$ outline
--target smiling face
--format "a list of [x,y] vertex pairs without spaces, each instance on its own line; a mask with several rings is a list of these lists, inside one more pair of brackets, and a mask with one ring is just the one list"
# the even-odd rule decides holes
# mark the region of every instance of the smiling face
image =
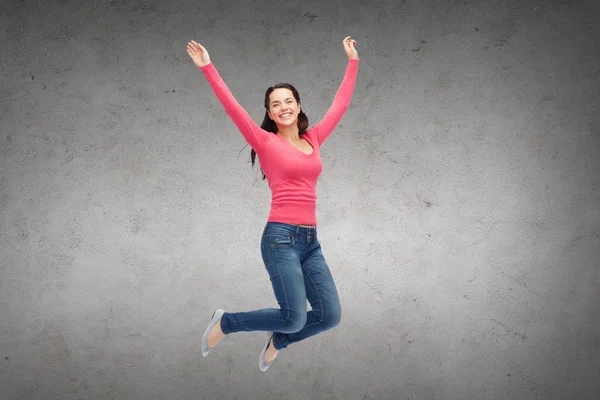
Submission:
[[296,100],[291,90],[284,88],[279,88],[273,90],[269,97],[269,108],[268,112],[269,116],[275,123],[279,127],[285,127],[297,124],[298,115],[300,112],[300,105]]

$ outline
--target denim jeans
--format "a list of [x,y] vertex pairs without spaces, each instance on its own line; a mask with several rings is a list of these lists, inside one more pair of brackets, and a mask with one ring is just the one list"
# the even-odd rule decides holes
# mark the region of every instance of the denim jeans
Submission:
[[[272,331],[274,347],[279,350],[285,348],[289,345],[330,329],[338,325],[341,317],[341,307],[336,287],[318,241],[316,227],[304,227],[274,222],[268,222],[263,232],[261,243],[262,257],[271,281],[275,296],[280,308],[268,308],[245,312],[225,312],[221,320],[221,327],[224,334],[243,331]],[[307,299],[312,309],[307,311]]]

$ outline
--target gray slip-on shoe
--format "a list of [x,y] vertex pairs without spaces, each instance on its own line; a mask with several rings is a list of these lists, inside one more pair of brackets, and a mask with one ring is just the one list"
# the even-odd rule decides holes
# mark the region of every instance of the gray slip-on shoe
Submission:
[[212,349],[208,344],[208,338],[209,334],[214,326],[218,323],[220,323],[222,317],[225,311],[221,309],[217,309],[213,314],[208,326],[206,329],[201,342],[202,354],[205,358],[209,354]]
[[265,360],[265,355],[270,343],[271,339],[273,336],[274,332],[267,332],[267,341],[264,348],[261,353],[259,357],[259,364],[260,370],[264,372],[265,371],[269,368],[271,364],[274,360],[268,363]]

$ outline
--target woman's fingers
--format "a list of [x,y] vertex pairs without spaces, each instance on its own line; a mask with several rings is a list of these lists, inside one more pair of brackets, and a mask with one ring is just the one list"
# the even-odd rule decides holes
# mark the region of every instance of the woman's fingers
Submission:
[[205,51],[204,47],[200,44],[192,40],[192,42],[195,46],[198,51],[203,51],[201,52]]
[[199,45],[194,41],[193,40],[188,43],[188,48],[189,48],[193,51],[200,51]]
[[351,48],[355,46],[356,46],[357,42],[353,39],[351,39],[351,36],[348,36],[344,39],[343,44],[344,42],[344,47]]

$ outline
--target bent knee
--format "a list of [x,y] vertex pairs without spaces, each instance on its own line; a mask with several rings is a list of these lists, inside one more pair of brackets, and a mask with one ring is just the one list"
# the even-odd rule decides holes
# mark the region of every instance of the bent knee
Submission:
[[284,328],[277,331],[289,334],[299,332],[306,324],[307,316],[306,312],[291,312],[284,315],[284,319],[283,320],[284,324]]
[[321,321],[321,323],[325,329],[331,329],[339,325],[341,321],[341,309],[340,305],[335,307],[332,307],[326,310]]

